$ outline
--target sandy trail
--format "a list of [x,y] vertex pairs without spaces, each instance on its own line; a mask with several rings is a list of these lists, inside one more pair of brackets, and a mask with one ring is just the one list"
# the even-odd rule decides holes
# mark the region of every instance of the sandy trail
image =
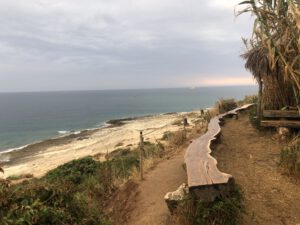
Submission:
[[183,161],[184,151],[182,150],[175,155],[159,163],[154,169],[150,171],[145,175],[145,180],[139,183],[138,190],[138,194],[134,203],[135,206],[131,212],[129,216],[129,220],[127,224],[134,225],[159,225],[166,224],[169,219],[170,215],[166,204],[164,200],[164,197],[167,192],[174,191],[183,183],[186,183],[186,173],[183,168]]
[[264,225],[268,224],[273,225],[300,225],[300,186],[280,171],[277,165],[280,151],[283,146],[269,134],[259,132],[253,128],[249,122],[247,114],[240,116],[240,120],[226,120],[226,124],[222,128],[221,144],[217,145],[214,155],[218,160],[218,166],[221,171],[232,174],[237,182],[243,189],[245,198],[246,212],[243,216],[243,224],[252,225]]
[[[245,213],[242,214],[242,225],[300,225],[300,193],[299,183],[297,183],[282,173],[277,165],[280,151],[284,144],[278,142],[271,134],[259,132],[253,128],[248,119],[248,114],[241,114],[239,120],[228,119],[222,129],[221,143],[217,145],[213,154],[216,159],[217,157],[219,170],[233,175],[237,183],[242,187],[244,194]],[[144,181],[138,183],[129,190],[123,191],[128,205],[121,203],[122,207],[127,206],[126,215],[128,225],[156,225],[171,224],[170,215],[164,200],[164,196],[167,192],[176,190],[182,183],[186,182],[186,173],[182,168],[184,153],[184,149],[167,160],[163,160],[152,170],[147,173]],[[123,195],[120,199],[124,199]]]

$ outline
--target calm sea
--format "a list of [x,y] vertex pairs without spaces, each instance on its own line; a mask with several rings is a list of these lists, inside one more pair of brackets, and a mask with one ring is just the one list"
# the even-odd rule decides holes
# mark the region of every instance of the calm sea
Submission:
[[18,147],[38,141],[55,137],[60,135],[68,131],[75,131],[102,126],[107,120],[114,119],[132,117],[170,112],[174,112],[189,111],[212,106],[219,97],[228,98],[242,99],[245,95],[254,94],[257,90],[256,86],[236,86],[234,87],[204,87],[193,89],[184,88],[172,89],[130,90],[81,91],[62,92],[22,93],[0,93],[0,151]]

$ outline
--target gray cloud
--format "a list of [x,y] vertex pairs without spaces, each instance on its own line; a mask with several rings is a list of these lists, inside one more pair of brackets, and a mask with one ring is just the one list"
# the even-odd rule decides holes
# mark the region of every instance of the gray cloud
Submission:
[[244,70],[242,60],[238,58],[242,50],[241,36],[249,36],[251,25],[250,17],[242,16],[235,21],[233,10],[238,0],[213,0],[209,1],[189,0],[89,0],[85,1],[77,0],[30,0],[26,1],[18,0],[0,0],[0,69],[0,91],[21,91],[92,89],[160,87],[167,87],[187,85],[201,85],[201,81],[208,78],[219,79],[226,77],[243,79],[249,76]]

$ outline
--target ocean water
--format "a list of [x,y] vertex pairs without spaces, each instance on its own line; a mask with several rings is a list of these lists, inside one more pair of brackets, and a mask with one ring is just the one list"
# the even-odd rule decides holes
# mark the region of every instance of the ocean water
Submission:
[[185,88],[169,89],[129,90],[82,91],[60,92],[20,93],[0,93],[0,151],[18,147],[46,139],[52,138],[64,134],[69,131],[75,131],[102,126],[107,120],[140,116],[170,112],[178,112],[195,110],[212,106],[219,97],[241,99],[246,95],[257,93],[257,86],[235,86],[233,87],[204,87],[192,89]]

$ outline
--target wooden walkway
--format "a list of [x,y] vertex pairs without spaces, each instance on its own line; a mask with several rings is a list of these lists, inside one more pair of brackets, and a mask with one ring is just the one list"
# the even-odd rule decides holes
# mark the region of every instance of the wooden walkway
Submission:
[[231,189],[231,187],[234,182],[232,175],[220,172],[217,167],[217,160],[210,155],[212,151],[211,146],[212,142],[216,140],[219,135],[220,135],[221,131],[220,123],[224,118],[232,116],[239,116],[236,114],[240,111],[247,109],[254,104],[248,104],[228,112],[212,118],[208,126],[208,131],[202,136],[192,142],[188,148],[185,157],[185,161],[187,172],[188,182],[188,186],[191,192],[193,192],[200,198],[205,201],[212,201],[216,198],[227,194]]

